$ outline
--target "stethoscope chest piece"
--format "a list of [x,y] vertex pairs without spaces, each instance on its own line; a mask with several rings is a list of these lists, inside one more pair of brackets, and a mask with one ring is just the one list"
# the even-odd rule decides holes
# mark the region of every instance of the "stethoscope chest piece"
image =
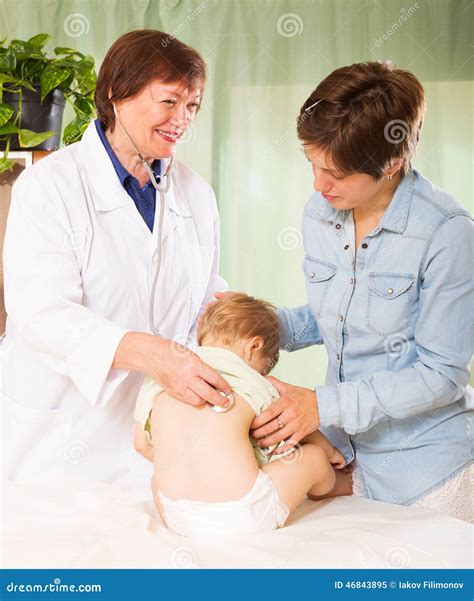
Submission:
[[228,401],[226,405],[222,406],[215,405],[211,405],[212,410],[213,410],[218,413],[223,413],[228,411],[234,406],[235,402],[235,400],[231,392],[226,394],[223,392],[219,391],[219,395],[226,397]]

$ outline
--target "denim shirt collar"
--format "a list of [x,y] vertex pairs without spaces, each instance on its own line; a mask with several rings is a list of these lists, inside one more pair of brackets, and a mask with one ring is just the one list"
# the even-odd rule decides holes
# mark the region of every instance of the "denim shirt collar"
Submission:
[[[408,219],[415,179],[418,173],[413,169],[401,180],[388,207],[385,212],[380,223],[374,232],[374,234],[383,229],[398,233],[403,233],[407,226]],[[336,224],[342,224],[346,216],[346,211],[337,210],[331,207],[329,203],[322,197],[322,202],[316,211],[322,220]]]

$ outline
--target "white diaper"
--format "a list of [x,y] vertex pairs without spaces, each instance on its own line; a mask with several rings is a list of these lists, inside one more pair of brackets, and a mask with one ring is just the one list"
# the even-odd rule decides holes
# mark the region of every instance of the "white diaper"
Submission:
[[266,532],[283,526],[289,513],[287,506],[281,499],[271,478],[260,469],[259,474],[251,490],[243,497],[235,501],[215,502],[203,502],[183,499],[171,500],[158,490],[157,493],[163,507],[163,513],[167,526],[171,532],[184,536],[198,536],[229,535],[244,533]]

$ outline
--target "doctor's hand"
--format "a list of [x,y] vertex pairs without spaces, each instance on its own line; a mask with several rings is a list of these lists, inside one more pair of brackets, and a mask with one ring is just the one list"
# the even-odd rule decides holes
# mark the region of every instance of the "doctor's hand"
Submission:
[[219,390],[226,394],[231,392],[230,386],[219,373],[205,363],[194,353],[189,349],[173,341],[162,339],[162,345],[155,366],[151,375],[170,394],[180,400],[195,406],[208,402],[214,405],[222,406],[228,404],[228,399],[219,394]]
[[281,453],[294,446],[307,435],[319,428],[320,423],[318,409],[316,393],[312,390],[287,384],[269,375],[267,379],[273,384],[280,394],[280,399],[254,419],[251,425],[251,434],[257,441],[259,446],[266,447],[273,445],[285,440],[286,444],[277,451]]
[[208,402],[214,405],[225,406],[228,402],[227,398],[219,394],[219,390],[226,394],[230,393],[231,389],[228,383],[216,371],[206,364],[194,353],[189,349],[173,341],[146,333],[138,332],[128,332],[122,338],[117,348],[112,367],[117,369],[139,371],[153,378],[170,394],[181,401],[197,406]]
[[217,291],[214,296],[217,300],[224,299],[228,296],[235,293],[235,291]]

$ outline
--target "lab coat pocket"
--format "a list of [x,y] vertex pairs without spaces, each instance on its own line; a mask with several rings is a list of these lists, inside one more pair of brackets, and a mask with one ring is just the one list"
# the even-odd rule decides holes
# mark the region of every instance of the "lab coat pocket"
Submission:
[[388,335],[402,330],[409,325],[413,296],[415,276],[411,274],[406,274],[375,272],[369,272],[368,279],[367,327],[371,330],[381,335]]
[[337,271],[337,266],[317,258],[306,255],[303,267],[306,278],[306,285],[310,304],[316,317],[320,316],[323,310],[331,283]]
[[63,479],[70,450],[68,446],[73,414],[72,410],[63,408],[50,410],[36,409],[19,404],[3,394],[2,398],[3,412],[3,438],[4,474],[7,479],[23,479],[34,474],[43,479]]

